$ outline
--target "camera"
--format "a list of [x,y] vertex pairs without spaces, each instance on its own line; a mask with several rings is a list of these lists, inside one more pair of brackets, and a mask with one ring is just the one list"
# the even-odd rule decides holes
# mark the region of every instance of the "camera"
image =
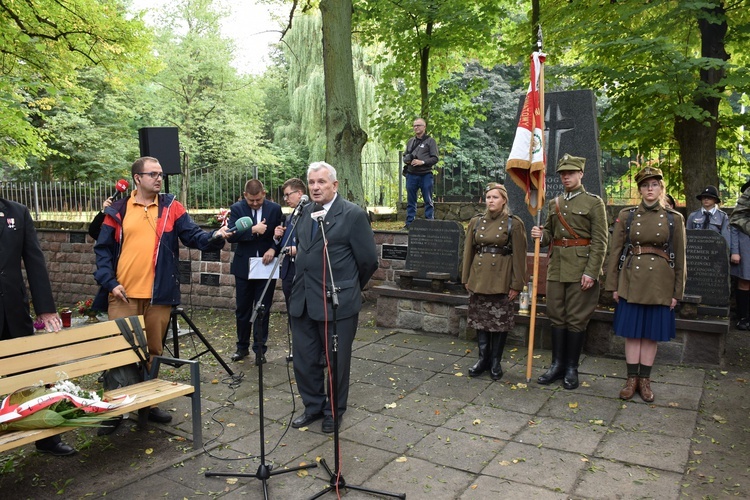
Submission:
[[408,154],[408,153],[403,156],[403,162],[406,164],[410,164],[414,157],[412,154]]

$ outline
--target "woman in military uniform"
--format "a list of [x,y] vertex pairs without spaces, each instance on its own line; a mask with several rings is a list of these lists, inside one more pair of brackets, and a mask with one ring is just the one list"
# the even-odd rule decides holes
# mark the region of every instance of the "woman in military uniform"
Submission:
[[685,252],[686,242],[685,223],[681,214],[666,207],[665,188],[660,168],[646,167],[638,172],[635,178],[642,200],[639,206],[622,209],[615,223],[607,269],[606,290],[613,291],[613,297],[617,303],[613,327],[615,334],[625,338],[625,353],[627,368],[627,380],[619,395],[623,399],[631,399],[637,390],[644,402],[653,402],[655,397],[650,384],[651,371],[657,351],[657,342],[670,340],[675,337],[676,322],[674,308],[683,296],[686,277]]
[[492,380],[499,380],[502,376],[501,360],[508,332],[514,327],[515,299],[523,288],[526,280],[526,252],[527,244],[525,227],[520,218],[510,215],[507,205],[507,190],[502,184],[492,183],[485,190],[486,212],[471,219],[466,235],[463,259],[462,281],[469,293],[468,326],[476,329],[479,355],[478,361],[467,371],[471,377],[478,376],[489,368]]

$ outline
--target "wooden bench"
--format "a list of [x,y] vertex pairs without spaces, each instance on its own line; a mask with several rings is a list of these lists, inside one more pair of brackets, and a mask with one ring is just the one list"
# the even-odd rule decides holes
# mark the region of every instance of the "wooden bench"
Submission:
[[[0,398],[20,389],[42,383],[53,384],[61,380],[76,378],[139,362],[139,356],[135,349],[125,337],[115,321],[107,321],[52,333],[48,333],[4,341],[0,345]],[[192,401],[193,449],[203,447],[202,434],[199,361],[153,356],[151,360],[151,369],[145,381],[105,393],[105,397],[115,397],[125,394],[136,397],[133,402],[108,412],[112,417],[147,408],[181,396],[189,396]],[[58,427],[49,429],[0,432],[0,453],[73,429],[73,427]],[[186,364],[190,367],[190,384],[158,379],[159,369],[163,362],[178,366]],[[144,325],[142,316],[134,316],[125,320],[125,324],[133,331],[133,325],[139,323],[142,330]],[[145,424],[145,412],[140,412],[140,423]],[[86,390],[95,390],[91,387],[80,386]],[[138,346],[138,335],[133,335]]]

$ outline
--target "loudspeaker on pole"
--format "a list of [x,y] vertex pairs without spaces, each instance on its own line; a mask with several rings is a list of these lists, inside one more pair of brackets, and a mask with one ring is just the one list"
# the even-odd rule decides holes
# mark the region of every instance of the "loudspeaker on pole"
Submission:
[[139,129],[139,134],[140,156],[150,156],[158,159],[165,175],[177,175],[181,174],[180,150],[179,146],[178,127],[144,127]]

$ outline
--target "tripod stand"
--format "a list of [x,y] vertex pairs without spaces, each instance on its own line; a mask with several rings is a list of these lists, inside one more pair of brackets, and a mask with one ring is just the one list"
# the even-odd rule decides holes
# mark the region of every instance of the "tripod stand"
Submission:
[[331,286],[326,293],[326,299],[331,301],[333,328],[333,333],[331,337],[331,360],[328,367],[329,377],[329,398],[332,409],[332,414],[334,425],[334,458],[335,464],[333,472],[324,459],[320,458],[320,463],[329,475],[329,485],[321,491],[309,498],[311,500],[320,497],[330,492],[338,493],[341,488],[346,488],[370,493],[383,496],[405,499],[407,495],[382,491],[359,486],[348,485],[345,480],[340,470],[340,432],[339,428],[340,418],[338,407],[338,331],[337,310],[339,305],[338,292],[334,282],[333,271],[328,250],[328,241],[326,237],[322,215],[317,218],[318,227],[323,239],[323,252],[329,273]]
[[[240,477],[253,477],[262,481],[264,495],[264,499],[268,500],[268,488],[267,481],[271,476],[317,467],[314,463],[283,469],[272,470],[272,466],[266,463],[265,452],[264,400],[263,365],[264,365],[262,347],[259,347],[255,354],[255,363],[258,368],[258,394],[259,414],[260,464],[255,474],[239,473],[205,472],[205,477],[223,476]],[[271,283],[275,281],[276,272],[287,254],[288,242],[280,252],[281,257],[277,260],[267,279],[263,290],[255,306],[249,323],[253,326],[253,335],[257,335],[257,322],[263,322],[263,316],[266,312],[263,300],[267,293]],[[295,218],[291,224],[295,224]]]
[[175,358],[179,358],[179,338],[178,340],[179,329],[177,323],[178,316],[183,318],[205,346],[205,350],[196,354],[190,359],[194,360],[209,351],[222,366],[231,377],[235,374],[226,363],[184,311],[182,307],[177,306],[173,306],[170,315],[170,320],[167,332],[172,329],[173,349],[173,354]]

